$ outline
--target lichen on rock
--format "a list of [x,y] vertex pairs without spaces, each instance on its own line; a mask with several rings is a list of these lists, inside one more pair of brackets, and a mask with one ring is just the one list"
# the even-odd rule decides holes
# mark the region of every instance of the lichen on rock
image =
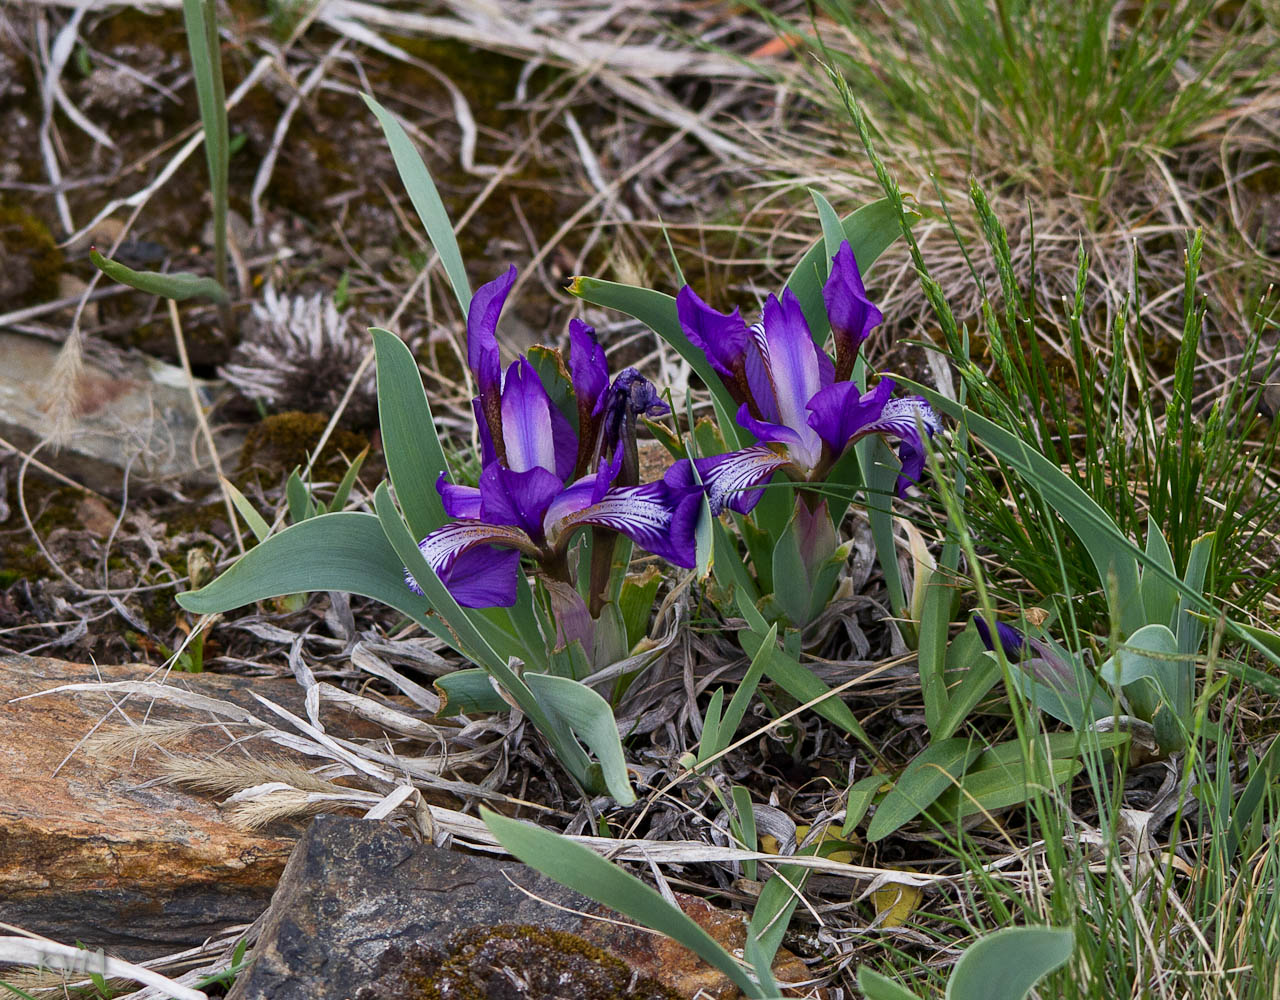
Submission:
[[453,934],[441,947],[419,942],[405,948],[394,946],[381,956],[378,979],[358,992],[356,1000],[680,1000],[680,994],[630,969],[625,963],[574,934],[526,925],[502,925],[472,928]]

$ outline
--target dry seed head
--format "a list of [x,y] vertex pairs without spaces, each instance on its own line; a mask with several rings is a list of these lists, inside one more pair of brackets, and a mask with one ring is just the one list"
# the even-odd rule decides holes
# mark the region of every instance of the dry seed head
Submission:
[[[370,346],[366,338],[356,334],[330,297],[278,294],[272,285],[267,285],[261,302],[255,303],[242,340],[219,374],[246,397],[259,399],[276,409],[331,413],[336,409]],[[359,426],[371,425],[376,418],[376,380],[372,366],[364,374],[344,412],[350,422]]]

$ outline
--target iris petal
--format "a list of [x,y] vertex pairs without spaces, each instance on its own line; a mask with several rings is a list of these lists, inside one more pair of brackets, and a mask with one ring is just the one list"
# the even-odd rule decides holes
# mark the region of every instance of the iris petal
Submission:
[[899,437],[898,456],[903,467],[896,486],[898,496],[904,496],[908,485],[918,483],[923,473],[925,462],[925,450],[920,428],[930,437],[940,429],[940,422],[930,406],[922,397],[915,396],[890,400],[884,407],[881,417],[864,428],[864,433],[883,433]]
[[838,382],[823,389],[808,401],[808,422],[836,456],[842,453],[851,441],[869,432],[868,428],[882,416],[891,399],[894,383],[891,378],[882,378],[874,389],[861,395],[855,382]]
[[602,460],[597,473],[584,476],[560,491],[549,504],[544,515],[544,523],[548,528],[560,521],[598,502],[607,493],[610,481],[610,473],[617,474],[614,470]]
[[[1072,666],[1049,644],[1032,636],[1024,635],[1019,629],[1001,622],[996,622],[996,631],[1006,658],[1010,663],[1018,665],[1038,680],[1061,692],[1078,692],[1079,684]],[[994,651],[994,646],[989,626],[983,617],[975,614],[973,621],[983,643],[989,651]]]
[[[799,452],[807,449],[807,442],[792,428],[779,423],[757,420],[752,416],[746,404],[742,404],[736,416],[737,422],[761,441],[785,444],[792,452]],[[797,456],[796,461],[800,464]]]
[[[996,622],[996,632],[1004,652],[1006,659],[1015,664],[1021,660],[1026,639],[1019,630],[1002,622]],[[988,624],[983,616],[975,615],[973,620],[980,638],[987,650],[994,651],[994,641]]]
[[[511,606],[515,600],[521,548],[529,548],[530,540],[516,528],[468,520],[449,523],[432,532],[419,543],[418,547],[429,564],[458,603],[465,607]],[[406,568],[404,581],[414,593],[423,594],[422,589]]]
[[468,363],[478,388],[478,412],[483,415],[482,428],[487,426],[491,439],[500,434],[499,398],[501,387],[501,370],[499,350],[496,339],[496,328],[503,306],[518,273],[513,264],[506,273],[482,286],[474,294],[468,311],[467,324]]
[[[743,450],[707,458],[697,459],[694,463],[713,514],[719,514],[726,508],[742,514],[750,513],[762,496],[762,487],[778,469],[791,463],[789,459],[766,447],[754,446]],[[664,482],[674,486],[684,486],[692,481],[688,458],[675,463],[664,476]]]
[[883,314],[867,297],[858,266],[848,240],[842,242],[832,261],[831,271],[823,289],[823,296],[836,348],[837,365],[836,378],[841,381],[848,378],[861,345],[873,328],[882,322]]
[[721,313],[706,304],[691,287],[686,285],[679,292],[676,299],[678,317],[683,331],[692,344],[705,354],[709,363],[730,387],[736,382],[748,340],[747,327],[737,308],[730,314]]
[[563,516],[553,526],[554,533],[562,542],[568,532],[587,525],[609,528],[626,536],[643,548],[679,566],[691,568],[697,559],[694,532],[701,503],[701,490],[672,488],[662,481],[638,486],[610,489],[599,501]]
[[772,423],[778,423],[780,418],[771,380],[760,345],[764,336],[763,327],[758,323],[751,328],[752,336],[744,353],[744,371],[748,389],[753,403],[762,420]]
[[520,472],[510,470],[495,462],[481,473],[479,491],[481,498],[479,516],[483,521],[498,525],[516,525],[537,542],[543,540],[543,524],[547,509],[564,489],[562,481],[553,473],[539,466]]
[[899,437],[898,455],[903,467],[896,485],[897,495],[904,496],[908,485],[919,482],[925,465],[925,450],[920,428],[930,437],[940,428],[940,421],[922,397],[891,398],[895,382],[886,376],[869,392],[859,395],[855,383],[838,382],[822,390],[809,403],[809,422],[836,457],[854,441],[869,434],[879,433]]
[[522,472],[534,467],[541,467],[559,476],[562,481],[570,476],[577,459],[577,437],[568,421],[549,397],[536,371],[523,356],[508,368],[501,399],[502,424],[506,464],[513,471]]
[[606,391],[609,387],[609,377],[605,356],[591,327],[580,319],[575,318],[570,321],[569,335],[570,340],[569,371],[579,410],[591,415],[598,415],[604,407]]
[[832,381],[834,367],[829,357],[815,346],[798,299],[790,289],[785,289],[781,300],[771,294],[766,301],[762,327],[763,337],[757,337],[769,376],[777,406],[778,422],[794,430],[799,440],[791,449],[799,464],[809,468],[816,466],[821,456],[821,439],[808,423],[806,409],[811,398]]
[[460,486],[448,482],[446,473],[442,471],[436,482],[436,489],[440,496],[446,513],[451,517],[460,518],[476,518],[480,517],[481,501],[481,492],[478,487]]

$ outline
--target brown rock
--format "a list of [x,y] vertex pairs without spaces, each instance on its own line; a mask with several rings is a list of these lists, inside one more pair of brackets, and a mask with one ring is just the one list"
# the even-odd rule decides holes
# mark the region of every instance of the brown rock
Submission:
[[[124,467],[136,456],[130,474],[147,481],[180,480],[199,483],[215,483],[204,442],[198,429],[183,372],[170,366],[149,366],[122,353],[114,360],[120,371],[109,370],[86,357],[75,385],[56,390],[62,395],[51,400],[49,378],[59,353],[59,345],[29,336],[0,331],[0,435],[21,448],[32,447],[48,436],[63,410],[73,419],[69,437],[58,451],[44,450],[39,458],[99,493],[120,493]],[[224,461],[239,447],[240,434],[219,430],[218,445]],[[202,464],[193,463],[193,447]]]
[[[95,760],[76,745],[105,717],[122,712],[134,719],[208,721],[208,717],[134,696],[114,710],[107,695],[63,693],[17,701],[13,699],[66,684],[98,680],[142,680],[155,672],[147,666],[86,666],[44,658],[0,655],[0,837],[0,919],[64,942],[80,941],[135,960],[191,947],[228,925],[253,921],[264,909],[300,830],[285,826],[269,834],[248,832],[228,824],[211,801],[165,785],[147,785],[156,775],[153,750],[118,761]],[[250,679],[208,674],[170,674],[168,682],[253,709],[249,688],[299,712],[302,692],[292,680]],[[211,735],[172,744],[176,752],[201,753],[227,741]]]
[[[411,987],[434,977],[458,953],[481,946],[511,955],[512,975],[520,974],[521,942],[532,945],[537,965],[546,964],[549,942],[564,934],[585,942],[568,948],[571,965],[598,947],[633,970],[637,983],[647,977],[683,996],[711,1000],[729,1000],[739,993],[727,979],[675,942],[645,929],[517,862],[469,855],[417,843],[383,823],[324,816],[317,818],[294,850],[271,905],[251,968],[238,979],[227,1000],[349,1000],[362,992],[371,1000],[415,1000]],[[746,938],[743,916],[718,910],[697,897],[678,896],[682,908],[728,949],[740,948]],[[780,983],[805,981],[806,968],[793,956],[781,951],[774,970]],[[565,1000],[558,992],[526,992],[525,1000]],[[608,980],[608,969],[593,966],[592,976]]]

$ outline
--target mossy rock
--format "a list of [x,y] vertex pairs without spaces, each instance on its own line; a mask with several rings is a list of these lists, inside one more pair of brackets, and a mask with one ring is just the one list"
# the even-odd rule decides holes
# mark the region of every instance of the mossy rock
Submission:
[[[4,590],[23,579],[46,578],[52,570],[20,518],[16,476],[9,476],[4,499],[12,515],[0,531],[0,590]],[[25,478],[24,495],[25,503],[37,533],[44,538],[57,528],[78,527],[79,521],[76,511],[83,494],[78,490],[53,482],[38,474],[31,474]]]
[[[290,411],[267,417],[248,431],[237,470],[237,477],[243,482],[255,477],[266,487],[279,486],[295,467],[305,468],[329,420],[328,414]],[[317,480],[340,479],[347,469],[350,461],[370,443],[366,437],[350,431],[335,428],[313,468],[312,477]]]
[[489,928],[480,927],[459,931],[438,947],[419,942],[405,949],[393,947],[381,959],[378,979],[357,993],[358,1000],[578,1000],[681,1000],[681,996],[653,979],[636,975],[624,962],[573,934],[527,925],[500,925]]
[[6,263],[0,270],[0,311],[17,308],[49,300],[57,296],[59,275],[63,266],[63,256],[46,224],[24,208],[5,200],[0,200],[0,256]]

